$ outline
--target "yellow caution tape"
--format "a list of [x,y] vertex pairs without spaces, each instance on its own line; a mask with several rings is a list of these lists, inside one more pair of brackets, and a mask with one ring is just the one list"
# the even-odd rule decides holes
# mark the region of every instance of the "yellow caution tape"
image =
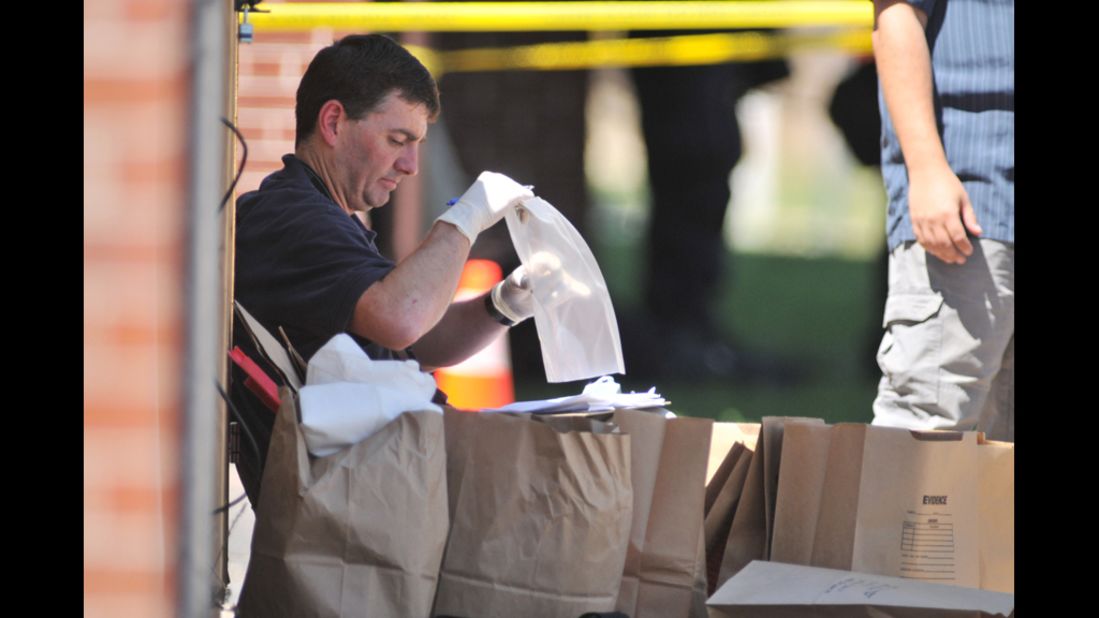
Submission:
[[418,46],[406,46],[438,78],[447,73],[504,70],[569,70],[605,67],[667,66],[701,65],[740,61],[750,61],[784,57],[792,52],[809,49],[833,49],[855,54],[868,54],[872,52],[870,30],[859,29],[828,33],[797,33],[769,35],[754,32],[572,42],[547,43],[503,48],[483,48],[441,52]]
[[322,27],[348,31],[396,32],[413,31],[436,32],[505,31],[575,31],[756,28],[784,28],[814,26],[872,26],[872,4],[865,0],[747,0],[701,1],[687,0],[680,2],[597,1],[591,2],[508,2],[292,3],[263,5],[267,13],[249,13],[249,21],[254,24],[258,35],[264,31],[299,31]]

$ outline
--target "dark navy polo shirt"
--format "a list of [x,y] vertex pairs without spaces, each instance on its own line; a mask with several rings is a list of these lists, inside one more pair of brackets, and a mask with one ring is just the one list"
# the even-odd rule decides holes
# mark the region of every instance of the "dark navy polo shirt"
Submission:
[[[333,336],[348,330],[357,300],[369,286],[385,277],[396,265],[379,252],[374,241],[376,233],[367,229],[358,218],[347,213],[332,199],[321,179],[304,162],[289,154],[283,157],[284,168],[266,177],[258,190],[241,195],[237,202],[235,286],[236,299],[277,338],[280,325],[294,346],[306,361]],[[397,356],[393,351],[350,333],[372,359],[391,359]]]

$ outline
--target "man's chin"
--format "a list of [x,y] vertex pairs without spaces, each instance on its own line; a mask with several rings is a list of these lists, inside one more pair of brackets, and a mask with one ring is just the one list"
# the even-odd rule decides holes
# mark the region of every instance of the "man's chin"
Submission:
[[391,195],[388,193],[383,196],[377,196],[377,198],[373,199],[368,203],[364,204],[366,212],[378,208],[382,207],[389,203],[391,199]]

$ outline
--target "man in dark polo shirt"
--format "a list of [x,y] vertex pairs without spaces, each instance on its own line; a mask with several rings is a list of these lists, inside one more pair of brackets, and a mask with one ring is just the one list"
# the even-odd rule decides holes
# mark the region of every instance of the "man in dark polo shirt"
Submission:
[[[372,359],[415,358],[426,368],[448,366],[464,360],[533,312],[530,294],[519,271],[480,298],[452,303],[464,263],[478,234],[503,218],[505,212],[533,193],[505,176],[486,172],[437,220],[419,247],[398,264],[381,255],[374,243],[375,236],[359,216],[385,204],[401,180],[418,172],[419,148],[439,110],[438,86],[423,65],[391,39],[380,35],[351,35],[320,51],[305,72],[297,92],[295,153],[283,157],[284,168],[266,177],[258,190],[240,196],[237,207],[235,298],[273,334],[281,328],[306,361],[335,334],[348,332]],[[257,445],[242,445],[238,470],[254,505],[274,417],[234,380],[233,397]],[[235,331],[234,342],[248,348],[246,338]]]

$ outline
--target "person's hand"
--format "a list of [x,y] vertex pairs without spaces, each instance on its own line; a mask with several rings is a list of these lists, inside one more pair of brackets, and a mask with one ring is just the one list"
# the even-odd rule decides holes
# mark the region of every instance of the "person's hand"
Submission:
[[518,323],[532,316],[534,312],[532,291],[530,281],[524,266],[520,265],[509,276],[494,287],[491,292],[491,299],[497,310],[514,324]]
[[524,200],[534,197],[530,187],[521,185],[503,174],[485,171],[455,203],[436,220],[453,224],[467,237],[472,245],[479,233],[490,227],[502,218],[508,210]]
[[505,279],[494,287],[491,294],[491,299],[498,312],[516,324],[534,314],[534,288],[539,289],[538,299],[547,310],[575,299],[589,297],[592,293],[591,288],[568,274],[562,267],[561,261],[557,256],[547,252],[540,252],[530,256],[528,264],[520,266]]
[[547,251],[541,251],[531,255],[526,266],[532,289],[537,289],[537,295],[543,306],[548,309],[561,305],[577,298],[586,298],[592,295],[592,289],[564,270],[561,260],[557,255]]
[[967,231],[978,236],[982,232],[967,193],[961,182],[949,168],[939,168],[926,172],[909,172],[909,212],[914,232],[918,242],[927,252],[948,263],[964,264],[966,259],[973,251],[972,243],[967,236]]

